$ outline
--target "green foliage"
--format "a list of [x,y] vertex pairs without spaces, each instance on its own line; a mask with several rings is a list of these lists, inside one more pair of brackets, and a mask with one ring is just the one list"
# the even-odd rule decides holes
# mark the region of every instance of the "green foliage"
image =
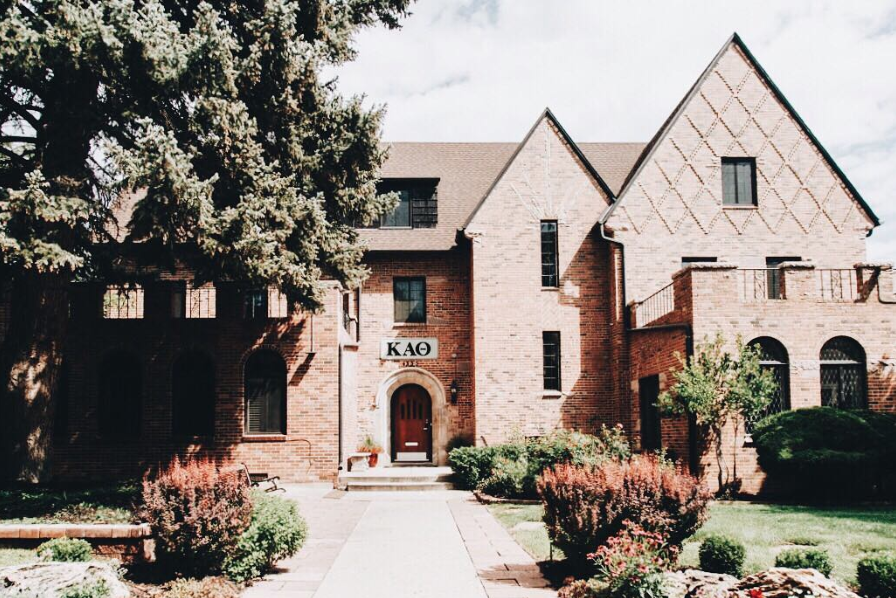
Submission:
[[893,496],[892,477],[896,470],[896,415],[862,410],[846,410],[829,407],[818,407],[782,412],[759,422],[752,434],[761,467],[769,474],[770,480],[806,498],[815,500],[839,498],[844,499],[867,498],[882,494]]
[[729,472],[724,456],[722,431],[729,422],[733,423],[735,432],[731,441],[735,447],[738,441],[737,431],[743,422],[756,420],[765,412],[777,389],[777,384],[772,373],[761,368],[759,349],[743,343],[739,336],[736,342],[737,357],[724,350],[725,340],[720,332],[712,341],[706,340],[698,346],[691,357],[685,358],[676,353],[682,368],[674,373],[675,383],[672,388],[659,396],[658,405],[663,412],[671,414],[690,414],[697,424],[709,432],[709,439],[714,448],[719,474],[718,482],[720,492],[737,489],[736,460],[733,472]]
[[827,551],[815,548],[796,548],[785,550],[779,553],[775,560],[775,566],[794,569],[807,568],[816,569],[825,576],[829,576],[833,568]]
[[67,588],[59,593],[59,598],[107,598],[112,594],[104,579],[100,579],[95,581],[81,584]]
[[140,485],[131,481],[112,486],[73,488],[64,489],[43,487],[37,487],[22,489],[0,489],[0,522],[5,523],[128,523],[132,522],[134,505],[140,494]]
[[718,535],[709,535],[703,541],[699,550],[700,569],[707,572],[731,575],[737,577],[741,577],[746,556],[746,549],[742,543],[729,537]]
[[91,560],[92,556],[92,549],[90,545],[87,541],[81,539],[67,538],[63,537],[50,540],[40,545],[37,550],[37,554],[42,560],[58,562],[86,562]]
[[159,598],[239,598],[240,590],[235,584],[222,577],[207,577],[200,579],[180,579],[170,582]]
[[561,463],[572,463],[578,465],[595,465],[610,459],[625,459],[632,453],[621,426],[610,428],[604,426],[596,436],[573,431],[559,430],[545,436],[531,439],[520,439],[499,445],[484,447],[457,447],[449,453],[449,462],[455,474],[459,486],[468,489],[479,489],[496,496],[507,497],[535,497],[537,479],[544,470]]
[[595,563],[597,571],[596,577],[605,583],[607,595],[616,598],[666,598],[666,590],[663,573],[675,560],[677,552],[674,548],[670,549],[662,533],[647,531],[631,521],[626,521],[620,533],[608,539],[607,543],[599,547],[594,554],[589,556]]
[[254,492],[252,496],[253,506],[251,524],[240,537],[235,552],[224,563],[224,572],[229,578],[237,582],[242,582],[261,577],[277,561],[293,555],[301,548],[307,534],[306,525],[294,501],[263,492]]
[[896,598],[896,555],[890,554],[880,554],[866,557],[860,560],[857,566],[857,579],[860,593],[869,598]]

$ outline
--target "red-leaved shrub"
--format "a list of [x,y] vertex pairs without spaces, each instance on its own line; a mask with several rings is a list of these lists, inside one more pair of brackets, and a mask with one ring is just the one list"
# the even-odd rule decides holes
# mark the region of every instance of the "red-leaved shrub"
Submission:
[[212,461],[194,460],[183,463],[176,459],[154,478],[144,477],[140,516],[151,526],[156,546],[156,553],[159,563],[174,572],[199,577],[220,572],[225,559],[234,553],[241,533],[249,526],[252,510],[249,489],[244,474],[235,469],[219,469]]
[[561,465],[544,472],[538,484],[538,492],[545,509],[544,519],[551,539],[575,563],[584,564],[587,557],[623,529],[623,522],[629,520],[644,529],[662,534],[672,549],[676,549],[703,524],[709,494],[695,478],[652,456],[637,456],[627,460],[605,462],[597,467]]

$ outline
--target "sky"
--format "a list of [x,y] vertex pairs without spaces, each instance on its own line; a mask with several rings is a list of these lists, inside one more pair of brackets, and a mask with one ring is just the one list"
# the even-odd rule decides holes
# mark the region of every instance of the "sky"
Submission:
[[727,0],[418,0],[401,30],[367,29],[356,37],[358,58],[335,72],[343,94],[364,94],[368,106],[386,105],[384,138],[389,141],[519,141],[547,105],[576,141],[648,141],[731,34],[736,31],[883,222],[869,239],[868,258],[877,261],[896,261],[896,0],[754,0],[734,2]]

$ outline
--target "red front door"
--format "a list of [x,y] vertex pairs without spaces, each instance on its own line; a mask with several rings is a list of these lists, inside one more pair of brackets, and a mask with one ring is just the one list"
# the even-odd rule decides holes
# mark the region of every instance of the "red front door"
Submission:
[[393,393],[391,404],[392,422],[392,461],[431,461],[432,451],[432,409],[430,396],[425,389],[417,385],[406,385],[401,387]]

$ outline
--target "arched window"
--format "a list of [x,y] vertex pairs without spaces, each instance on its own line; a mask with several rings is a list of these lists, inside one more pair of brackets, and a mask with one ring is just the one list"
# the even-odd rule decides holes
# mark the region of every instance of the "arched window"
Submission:
[[175,362],[172,372],[172,398],[173,432],[179,436],[211,436],[214,432],[215,388],[215,370],[213,361],[203,353],[191,352],[183,355]]
[[[789,362],[787,350],[778,340],[770,337],[759,337],[748,343],[758,349],[760,354],[760,363],[762,368],[771,372],[777,384],[777,390],[762,418],[790,409]],[[749,421],[748,430],[751,426]]]
[[847,337],[836,337],[829,340],[823,347],[820,354],[821,368],[821,379],[822,405],[847,409],[867,407],[866,376],[866,361],[864,349],[855,341]]
[[116,352],[105,359],[100,366],[99,377],[99,403],[98,416],[99,432],[103,437],[125,439],[137,437],[140,431],[142,387],[142,374],[140,364],[136,356],[125,352]]
[[245,429],[247,434],[286,434],[286,366],[282,358],[275,352],[268,350],[261,350],[252,354],[247,361],[245,368]]

